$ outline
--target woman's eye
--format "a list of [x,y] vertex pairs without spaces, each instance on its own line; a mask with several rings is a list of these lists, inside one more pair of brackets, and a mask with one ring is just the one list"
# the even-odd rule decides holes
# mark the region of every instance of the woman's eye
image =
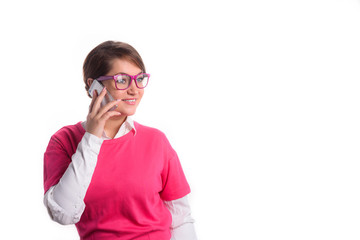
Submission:
[[127,82],[126,78],[118,78],[117,81],[117,83],[121,84],[125,84]]

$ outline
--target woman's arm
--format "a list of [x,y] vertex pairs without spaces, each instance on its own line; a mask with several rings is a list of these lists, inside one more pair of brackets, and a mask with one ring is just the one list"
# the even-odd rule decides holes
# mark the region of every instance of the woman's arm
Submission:
[[96,164],[101,145],[103,140],[87,132],[86,132],[78,145],[76,152],[71,158],[71,162],[58,183],[50,188],[46,193],[44,197],[44,203],[48,210],[50,217],[55,221],[61,224],[73,224],[79,221],[85,208],[84,199],[86,192],[91,180]]
[[191,211],[187,196],[176,200],[168,201],[164,201],[165,205],[169,210],[172,215],[171,236],[172,234],[171,240],[197,240],[194,225],[194,220],[191,215]]
[[[115,111],[109,111],[112,107],[116,105],[117,101],[110,102],[103,107],[101,107],[101,102],[105,95],[107,90],[104,88],[99,95],[95,92],[89,108],[86,125],[86,132],[78,145],[75,153],[71,158],[71,162],[57,184],[48,189],[44,197],[44,202],[52,219],[62,224],[69,224],[78,223],[85,208],[84,199],[86,192],[91,180],[96,164],[101,145],[103,141],[101,137],[104,130],[105,123],[110,117],[121,114]],[[63,153],[58,143],[52,139],[49,144],[53,144],[50,149],[53,151],[50,155],[51,157],[60,158],[56,155]]]

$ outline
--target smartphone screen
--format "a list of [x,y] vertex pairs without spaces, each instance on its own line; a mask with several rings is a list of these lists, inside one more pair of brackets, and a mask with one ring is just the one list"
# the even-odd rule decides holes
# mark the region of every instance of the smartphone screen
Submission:
[[[104,87],[99,81],[95,80],[94,80],[88,91],[90,96],[93,97],[93,94],[95,90],[97,91],[98,95],[100,94]],[[115,100],[114,99],[110,94],[111,93],[107,92],[104,97],[101,103],[101,107],[105,106],[108,103]],[[110,111],[111,111],[117,108],[117,105],[116,105],[109,110]]]

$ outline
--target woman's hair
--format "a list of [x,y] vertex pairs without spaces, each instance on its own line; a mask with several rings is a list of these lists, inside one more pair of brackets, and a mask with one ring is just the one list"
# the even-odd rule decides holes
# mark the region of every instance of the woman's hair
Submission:
[[95,79],[101,76],[105,75],[111,70],[113,61],[115,59],[124,59],[130,61],[138,67],[144,72],[146,72],[144,64],[141,57],[137,51],[130,45],[126,43],[115,41],[107,41],[102,43],[97,46],[92,50],[90,52],[85,59],[83,66],[83,79],[85,83],[85,88],[87,92],[90,86],[88,85],[87,80],[89,78]]

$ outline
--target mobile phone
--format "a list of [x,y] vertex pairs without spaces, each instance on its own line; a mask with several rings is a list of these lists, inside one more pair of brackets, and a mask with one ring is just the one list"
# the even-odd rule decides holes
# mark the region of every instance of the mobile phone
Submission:
[[[88,91],[90,96],[93,97],[93,92],[96,90],[99,96],[104,87],[100,82],[95,79],[89,89],[89,91]],[[104,97],[101,103],[101,107],[105,106],[108,103],[114,101],[114,98],[109,94],[111,93],[107,92]],[[114,110],[116,109],[118,105],[116,105],[109,110],[110,111]]]

